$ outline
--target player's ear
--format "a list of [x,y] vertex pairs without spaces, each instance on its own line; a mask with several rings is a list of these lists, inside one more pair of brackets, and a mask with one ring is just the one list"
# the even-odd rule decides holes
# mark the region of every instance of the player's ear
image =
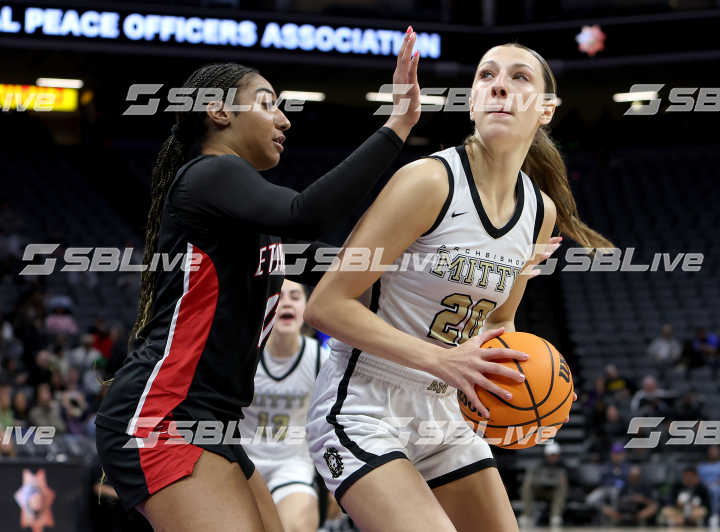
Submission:
[[212,123],[222,129],[230,124],[230,112],[225,109],[222,101],[212,101],[208,103],[206,112],[208,117]]
[[541,95],[542,100],[541,107],[541,113],[538,121],[540,126],[544,126],[550,123],[554,115],[555,110],[557,106],[557,96],[553,94]]

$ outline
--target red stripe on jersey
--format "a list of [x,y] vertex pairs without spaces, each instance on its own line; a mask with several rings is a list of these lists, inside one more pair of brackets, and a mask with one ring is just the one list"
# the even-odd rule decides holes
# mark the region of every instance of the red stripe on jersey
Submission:
[[[218,279],[215,268],[209,256],[198,248],[188,244],[188,257],[198,253],[201,257],[196,271],[186,271],[184,278],[184,292],[177,305],[170,328],[164,356],[156,365],[147,383],[136,412],[131,421],[128,430],[129,434],[138,437],[147,437],[157,423],[168,415],[186,397],[198,363],[204,349],[213,321],[218,299]],[[186,270],[190,264],[191,258],[186,258]]]

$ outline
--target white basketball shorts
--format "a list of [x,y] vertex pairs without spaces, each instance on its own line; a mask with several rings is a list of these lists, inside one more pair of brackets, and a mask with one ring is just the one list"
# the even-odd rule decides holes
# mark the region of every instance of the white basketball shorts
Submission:
[[458,406],[455,389],[446,384],[410,373],[406,375],[391,374],[379,367],[374,367],[366,357],[358,364],[358,354],[344,355],[334,351],[318,375],[308,416],[307,433],[310,453],[316,468],[338,501],[355,482],[374,469],[394,459],[408,459],[433,489],[489,467],[497,467],[489,445],[475,433],[463,419]]

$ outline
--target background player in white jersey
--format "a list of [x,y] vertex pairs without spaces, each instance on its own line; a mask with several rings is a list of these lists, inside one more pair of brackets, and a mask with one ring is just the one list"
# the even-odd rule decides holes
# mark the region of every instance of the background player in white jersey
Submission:
[[461,422],[454,387],[463,391],[486,416],[488,412],[474,394],[474,384],[507,398],[507,392],[486,378],[490,373],[521,381],[522,375],[492,361],[503,359],[524,359],[525,355],[508,349],[481,349],[482,342],[514,328],[514,317],[528,278],[537,272],[532,265],[550,254],[533,254],[534,243],[550,244],[551,252],[560,242],[550,237],[557,220],[560,231],[586,246],[603,247],[610,243],[579,220],[562,159],[544,130],[555,110],[555,99],[543,95],[556,92],[555,79],[545,60],[538,53],[518,45],[504,45],[490,49],[481,60],[472,85],[471,116],[476,130],[465,144],[405,166],[396,173],[346,241],[347,248],[383,249],[382,260],[402,267],[406,250],[416,262],[405,271],[338,271],[326,273],[312,296],[304,318],[312,325],[344,343],[335,343],[328,363],[321,369],[308,418],[309,449],[329,488],[361,530],[426,531],[517,530],[517,523],[487,443],[463,424],[456,435],[465,439],[462,446],[443,438],[431,442],[423,422]]
[[286,532],[316,532],[319,522],[317,495],[314,484],[315,469],[308,452],[304,431],[311,392],[321,364],[327,359],[328,353],[317,340],[301,334],[307,298],[304,285],[285,279],[282,286],[274,327],[260,359],[254,381],[255,394],[251,405],[243,410],[245,416],[240,425],[240,432],[244,439],[253,441],[245,449],[268,486]]

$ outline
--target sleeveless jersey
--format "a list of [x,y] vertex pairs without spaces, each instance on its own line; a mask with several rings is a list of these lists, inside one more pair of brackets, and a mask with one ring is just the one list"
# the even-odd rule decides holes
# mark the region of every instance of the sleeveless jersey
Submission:
[[[494,227],[486,214],[476,188],[464,145],[441,151],[429,156],[443,162],[448,175],[450,192],[433,226],[413,243],[394,263],[396,270],[384,272],[374,286],[363,295],[362,301],[389,324],[404,332],[444,347],[453,347],[478,334],[488,316],[505,302],[519,273],[530,258],[543,220],[544,208],[540,191],[532,180],[521,171],[517,179],[515,190],[516,207],[510,219],[502,228]],[[331,340],[333,355],[348,358],[379,377],[388,373],[401,377],[427,380],[431,385],[442,386],[430,374],[403,366],[351,347],[337,340]]]
[[[252,459],[273,459],[294,456],[299,453],[307,454],[304,433],[311,394],[319,368],[329,354],[315,339],[302,336],[300,349],[295,355],[285,360],[273,358],[265,349],[262,353],[255,377],[255,394],[251,405],[242,410],[246,417],[239,422],[239,431],[244,441],[251,442],[242,446]],[[286,444],[286,437],[288,442],[302,441],[302,445]]]

